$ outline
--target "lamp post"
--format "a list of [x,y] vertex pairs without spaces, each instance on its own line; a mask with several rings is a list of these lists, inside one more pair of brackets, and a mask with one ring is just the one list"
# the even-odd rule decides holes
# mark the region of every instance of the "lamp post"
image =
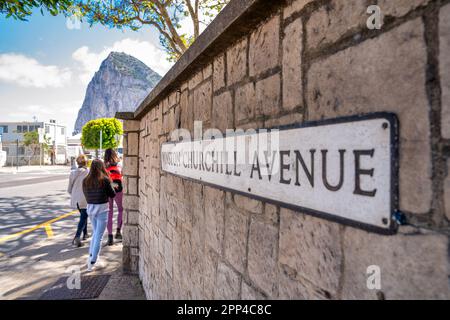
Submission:
[[100,130],[100,155],[99,155],[101,158],[102,148],[102,130]]

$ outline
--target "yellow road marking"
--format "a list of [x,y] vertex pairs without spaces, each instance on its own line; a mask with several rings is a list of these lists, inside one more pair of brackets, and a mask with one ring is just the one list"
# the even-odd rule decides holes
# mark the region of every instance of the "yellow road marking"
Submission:
[[[46,226],[51,224],[52,223],[65,218],[79,211],[75,210],[72,211],[67,213],[59,216],[55,218],[35,226],[16,233],[0,238],[0,244],[7,241],[20,236],[27,234],[36,230],[43,227],[47,230]],[[51,231],[51,232],[53,236],[53,232]],[[48,236],[48,231],[47,234]]]
[[46,224],[44,227],[48,238],[52,238],[53,236],[53,232],[50,224]]

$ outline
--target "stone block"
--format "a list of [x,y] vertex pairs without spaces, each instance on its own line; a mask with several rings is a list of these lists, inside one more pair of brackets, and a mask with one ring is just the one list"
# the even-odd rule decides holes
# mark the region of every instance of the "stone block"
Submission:
[[244,281],[242,281],[241,288],[241,299],[244,300],[261,300],[265,299],[265,296],[261,293],[256,290],[256,289],[249,285]]
[[203,84],[195,89],[193,97],[194,120],[205,121],[209,121],[211,117],[212,99],[212,85],[210,81]]
[[212,64],[208,64],[207,66],[203,68],[203,79],[205,80],[210,77],[212,76],[213,71]]
[[265,79],[261,80],[256,83],[256,115],[272,116],[276,115],[280,110],[280,99],[281,83],[279,74],[276,74]]
[[233,109],[231,92],[227,91],[213,98],[213,102],[212,117],[211,121],[212,127],[218,129],[224,133],[228,129],[233,129]]
[[125,225],[123,228],[123,245],[124,247],[128,246],[129,247],[138,247],[139,245],[139,231],[138,226]]
[[[417,229],[409,234],[398,234],[394,236],[383,236],[347,227],[344,236],[345,260],[345,268],[342,299],[378,299],[381,292],[385,299],[449,299],[448,270],[448,239],[446,235],[440,235],[431,233],[423,234]],[[369,266],[379,266],[380,283],[381,289],[374,288],[370,289],[367,284],[374,284],[369,277],[378,275],[369,270]]]
[[127,188],[126,193],[130,194],[131,195],[138,195],[138,182],[137,184],[138,179],[133,177],[127,177]]
[[448,220],[450,220],[450,159],[448,159],[447,162],[447,173],[446,177],[444,181],[444,202],[445,214]]
[[308,21],[306,26],[307,30],[307,44],[308,48],[315,48],[327,44],[332,44],[345,35],[359,29],[366,28],[366,22],[369,16],[366,12],[369,5],[374,4],[368,0],[348,0],[346,1],[334,0],[315,11],[313,13]]
[[383,15],[386,16],[400,17],[405,15],[411,11],[423,5],[429,4],[430,0],[394,0],[396,1],[388,0],[379,0],[377,5],[379,6]]
[[263,206],[261,201],[257,200],[244,196],[238,194],[234,194],[233,199],[234,197],[234,202],[238,208],[242,209],[243,210],[248,211],[252,213],[262,213],[262,208]]
[[265,203],[264,210],[264,215],[266,220],[272,222],[270,223],[277,224],[279,221],[279,208],[273,204]]
[[302,10],[305,6],[307,4],[313,1],[311,0],[292,0],[294,1],[289,1],[287,6],[285,7],[283,11],[283,16],[285,20],[294,14]]
[[277,295],[278,285],[276,277],[273,276],[277,274],[277,259],[278,237],[278,229],[274,226],[252,218],[250,226],[249,242],[248,247],[248,273],[251,280],[270,297],[273,297]]
[[440,10],[439,27],[439,41],[440,45],[439,52],[439,56],[440,80],[442,91],[442,105],[441,128],[442,136],[446,139],[450,139],[450,5],[446,5]]
[[124,120],[123,123],[123,128],[124,132],[137,131],[141,130],[140,129],[140,121],[136,120]]
[[191,78],[188,83],[189,90],[192,90],[200,84],[203,80],[203,75],[202,70],[198,71],[191,77]]
[[297,19],[292,23],[287,26],[284,32],[283,47],[283,59],[282,63],[283,77],[282,75],[283,83],[283,110],[291,110],[298,106],[303,105],[302,74],[301,68],[302,40],[302,23],[301,19]]
[[123,175],[128,176],[137,176],[138,168],[138,158],[133,156],[125,156],[124,158],[123,171]]
[[279,127],[282,126],[294,124],[300,124],[303,122],[304,118],[303,114],[298,112],[297,112],[285,115],[274,118],[269,119],[265,121],[265,128]]
[[247,42],[248,42],[246,38],[244,38],[230,48],[227,52],[227,78],[228,86],[244,79],[247,73]]
[[164,239],[165,241],[164,246],[165,244],[164,253],[164,258],[166,271],[171,278],[172,278],[173,270],[173,257],[172,246],[172,242],[169,238],[165,237]]
[[256,98],[255,83],[251,82],[237,88],[235,95],[235,112],[236,122],[239,123],[248,121],[254,118],[255,112]]
[[213,64],[213,90],[216,91],[224,87],[225,85],[225,56],[222,54],[220,55],[214,59]]
[[127,220],[126,218],[127,224],[132,225],[138,225],[139,223],[139,211],[129,210],[127,210]]
[[129,210],[139,210],[139,197],[135,195],[126,195],[126,193],[123,197],[123,205],[124,209]]
[[139,151],[139,136],[137,133],[131,132],[127,134],[127,155],[132,156],[137,156]]
[[336,293],[338,289],[340,276],[342,251],[338,224],[287,209],[281,207],[280,212],[280,234],[279,261],[281,265],[286,265],[297,272],[300,276],[307,279],[319,287],[328,291],[332,294]]
[[233,270],[223,263],[219,262],[218,266],[217,275],[217,280],[215,290],[215,299],[228,300],[236,300],[239,298],[240,276]]
[[206,243],[213,249],[218,253],[222,253],[222,248],[224,232],[224,192],[218,189],[210,187],[204,187],[204,200],[206,237]]
[[249,70],[250,76],[255,76],[267,70],[274,68],[279,64],[280,28],[280,18],[278,14],[276,16],[267,21],[251,34],[249,48]]
[[225,258],[235,269],[241,273],[244,273],[246,265],[246,257],[248,229],[248,216],[242,214],[238,211],[232,208],[228,208],[226,211],[225,224],[225,235],[224,239],[225,245]]
[[[188,91],[183,91],[180,97],[180,112],[181,124],[181,128],[188,130],[190,132],[192,132],[193,128],[194,119],[193,104],[193,99],[191,99],[192,103],[188,103],[190,102],[189,95]],[[193,93],[191,96],[193,97]]]

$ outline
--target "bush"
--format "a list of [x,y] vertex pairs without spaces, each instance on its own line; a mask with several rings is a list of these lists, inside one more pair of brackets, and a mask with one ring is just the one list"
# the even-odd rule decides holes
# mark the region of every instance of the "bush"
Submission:
[[88,122],[83,126],[82,131],[81,142],[84,148],[89,149],[100,149],[100,131],[102,131],[102,149],[113,148],[117,148],[119,144],[119,140],[115,137],[123,134],[123,128],[122,124],[118,119],[114,118],[99,118],[101,119],[92,120]]

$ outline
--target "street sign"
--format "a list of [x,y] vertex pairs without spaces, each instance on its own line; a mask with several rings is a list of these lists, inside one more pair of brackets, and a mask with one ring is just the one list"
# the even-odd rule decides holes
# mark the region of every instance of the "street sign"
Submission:
[[369,230],[388,234],[396,231],[396,224],[393,218],[398,203],[397,152],[398,128],[397,119],[393,114],[379,113],[360,117],[353,117],[314,122],[267,131],[249,132],[224,137],[206,138],[202,140],[164,143],[161,148],[161,166],[163,171],[264,201]]
[[45,143],[45,139],[44,128],[38,128],[39,142],[40,144]]

